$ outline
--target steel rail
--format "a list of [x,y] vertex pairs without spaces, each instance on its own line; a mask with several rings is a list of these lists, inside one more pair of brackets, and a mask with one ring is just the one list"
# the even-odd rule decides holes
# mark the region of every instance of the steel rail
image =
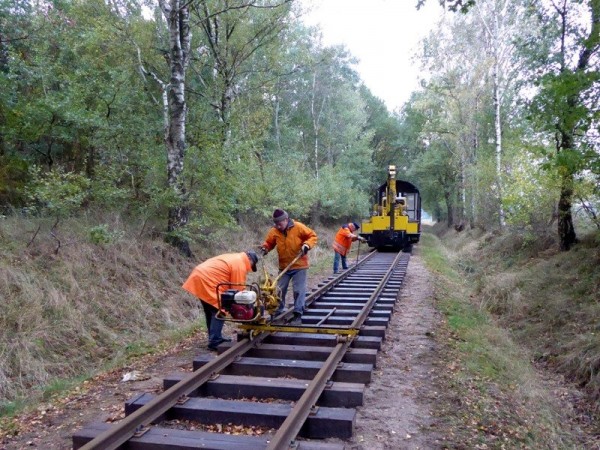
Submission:
[[332,376],[351,343],[350,338],[344,342],[339,342],[332,351],[320,370],[310,383],[301,397],[296,403],[288,416],[274,436],[267,447],[267,450],[281,450],[290,448],[299,432],[324,389],[328,381]]
[[306,299],[306,303],[310,305],[314,300],[341,282],[357,270],[364,263],[373,258],[378,252],[372,252],[364,257],[360,262],[344,272],[341,276],[334,278],[330,280],[322,286],[310,294]]
[[[289,449],[294,443],[294,441],[323,391],[328,381],[332,376],[351,343],[352,339],[339,337],[342,341],[337,344],[315,377],[311,382],[301,397],[296,403],[288,416],[274,436],[268,445],[267,450],[280,450]],[[387,283],[400,259],[401,254],[398,255],[359,314],[350,327],[357,328],[363,324],[379,295]]]
[[236,343],[219,357],[211,361],[153,399],[145,405],[111,427],[83,446],[80,450],[114,450],[129,440],[141,427],[146,426],[159,417],[177,403],[179,399],[189,394],[206,382],[216,373],[224,369],[240,355],[244,354],[258,342],[262,341],[268,335],[256,336],[252,342],[248,337]]
[[[183,379],[119,422],[115,424],[81,447],[81,450],[113,450],[125,443],[137,432],[154,421],[176,404],[181,398],[186,396],[208,381],[214,374],[220,372],[238,357],[246,352],[267,337],[270,333],[262,333],[252,338],[246,338],[236,343],[217,358],[209,362]],[[317,298],[347,277],[365,262],[373,257],[376,253],[372,252],[351,269],[346,271],[342,277],[334,278],[312,293],[307,298],[307,304],[312,303]],[[348,346],[352,339],[348,339]]]
[[[277,316],[276,320],[270,323],[254,325],[246,323],[242,323],[237,326],[244,330],[256,330],[262,332],[274,332],[278,331],[311,333],[324,334],[334,334],[357,335],[357,330],[347,326],[330,326],[326,328],[319,328],[320,323],[314,326],[287,326],[280,324],[292,315],[293,308],[289,308],[284,312]],[[364,263],[373,258],[377,253],[373,251],[363,258],[361,261],[341,275],[332,279],[306,297],[305,305],[309,306],[313,303],[315,299],[319,298],[325,293],[334,287],[339,284],[353,273]]]
[[399,252],[396,257],[374,292],[350,326],[350,328],[354,328],[356,329],[360,328],[367,318],[372,308],[376,301],[379,294],[383,289],[385,285],[389,280],[396,266],[402,258],[403,254]]

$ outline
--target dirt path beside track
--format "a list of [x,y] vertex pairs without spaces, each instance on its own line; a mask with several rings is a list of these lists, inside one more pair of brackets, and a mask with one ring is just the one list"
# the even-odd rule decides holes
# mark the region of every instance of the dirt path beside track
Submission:
[[432,413],[434,409],[435,392],[432,387],[432,381],[435,376],[435,361],[438,356],[437,346],[433,338],[440,318],[433,305],[433,294],[430,276],[417,252],[411,258],[394,315],[386,334],[386,338],[378,357],[378,365],[366,393],[364,406],[359,408],[355,433],[353,441],[357,448],[363,450],[396,449],[424,449],[441,448]]

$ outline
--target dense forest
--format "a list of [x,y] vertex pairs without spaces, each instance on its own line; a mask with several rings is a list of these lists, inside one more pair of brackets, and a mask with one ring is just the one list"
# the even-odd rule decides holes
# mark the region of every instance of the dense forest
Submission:
[[[30,398],[48,398],[82,380],[203,330],[202,307],[180,287],[195,264],[215,254],[255,247],[263,240],[274,207],[283,208],[318,231],[319,245],[310,251],[312,283],[331,274],[331,243],[341,221],[358,221],[371,213],[371,191],[386,179],[387,165],[396,164],[399,177],[420,187],[424,210],[438,222],[417,247],[432,274],[425,284],[448,325],[430,333],[439,345],[440,375],[450,377],[446,386],[436,390],[452,397],[439,412],[459,424],[455,441],[464,447],[505,445],[490,431],[507,421],[506,447],[575,448],[561,443],[560,414],[546,426],[544,407],[518,367],[550,368],[585,390],[596,436],[600,386],[599,298],[600,188],[600,0],[413,0],[415,8],[427,1],[442,3],[445,12],[406,64],[420,66],[420,86],[400,109],[392,111],[361,81],[355,58],[346,47],[324,45],[321,30],[305,25],[301,0],[0,0],[0,299],[0,446],[5,435],[18,435],[22,420],[4,420]],[[381,49],[395,59],[394,42],[381,42]],[[278,269],[273,258],[260,260],[266,270]],[[25,438],[19,448],[35,446]],[[42,421],[29,421],[38,430]]]
[[[152,222],[168,241],[190,255],[190,243],[207,239],[220,228],[239,225],[248,216],[267,217],[275,204],[311,222],[369,215],[369,190],[382,181],[387,163],[398,164],[401,177],[419,185],[424,197],[424,208],[451,227],[510,228],[528,234],[555,221],[561,249],[568,251],[577,240],[576,226],[600,227],[597,211],[600,167],[598,116],[599,88],[600,0],[494,0],[448,2],[448,13],[423,42],[416,56],[422,67],[421,86],[401,110],[391,112],[361,81],[352,55],[345,48],[323,46],[319,30],[303,25],[301,7],[291,0],[158,0],[0,0],[0,203],[3,215],[45,216],[57,221],[87,211],[116,211]],[[97,226],[94,239],[110,239],[110,230]]]

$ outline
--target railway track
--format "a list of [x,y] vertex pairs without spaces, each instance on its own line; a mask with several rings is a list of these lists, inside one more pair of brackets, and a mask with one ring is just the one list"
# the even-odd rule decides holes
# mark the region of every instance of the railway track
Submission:
[[[409,257],[407,253],[383,253],[373,252],[339,276],[328,280],[307,297],[307,309],[300,327],[287,327],[286,323],[293,311],[288,311],[269,327],[260,330],[241,325],[237,343],[220,344],[218,356],[203,355],[193,359],[194,372],[173,374],[164,378],[164,391],[159,396],[145,393],[125,403],[126,418],[116,424],[92,423],[73,434],[73,449],[112,449],[117,448],[140,449],[284,449],[288,448],[334,450],[346,448],[340,441],[352,438],[357,407],[362,405],[364,392],[371,378],[381,344],[405,275]],[[262,430],[256,435],[230,434],[197,430],[199,424],[232,424]],[[188,429],[180,429],[182,424],[187,424]]]

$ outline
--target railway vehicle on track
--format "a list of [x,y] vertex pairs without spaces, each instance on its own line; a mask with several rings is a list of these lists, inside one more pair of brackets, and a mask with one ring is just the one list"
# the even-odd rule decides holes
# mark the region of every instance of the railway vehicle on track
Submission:
[[370,217],[362,222],[360,235],[366,238],[369,246],[381,250],[388,249],[396,251],[410,251],[413,244],[419,242],[421,229],[421,201],[419,189],[410,182],[396,179],[396,166],[390,165],[388,169],[388,176],[387,181],[376,189],[372,212]]

